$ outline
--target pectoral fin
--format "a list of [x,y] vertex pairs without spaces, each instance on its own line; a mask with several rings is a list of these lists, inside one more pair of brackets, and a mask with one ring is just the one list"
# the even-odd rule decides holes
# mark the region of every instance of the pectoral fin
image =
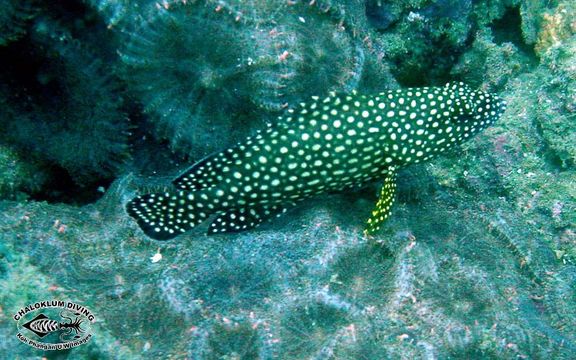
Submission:
[[380,192],[380,196],[378,200],[375,208],[372,212],[370,218],[368,219],[366,228],[364,231],[364,235],[371,235],[380,229],[383,222],[389,217],[394,200],[396,188],[396,171],[394,167],[389,167],[382,187]]

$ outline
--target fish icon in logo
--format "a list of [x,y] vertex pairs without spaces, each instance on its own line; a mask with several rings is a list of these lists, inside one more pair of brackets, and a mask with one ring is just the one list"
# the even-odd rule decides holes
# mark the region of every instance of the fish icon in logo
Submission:
[[[65,315],[63,310],[60,314],[61,318],[68,320],[68,322],[59,322],[49,318],[45,315],[41,313],[31,320],[22,325],[25,328],[34,333],[41,338],[42,338],[49,334],[57,332],[61,332],[60,337],[60,341],[67,341],[72,340],[68,337],[74,333],[73,338],[80,338],[79,334],[85,332],[81,327],[83,320],[78,316],[73,319]],[[73,314],[77,315],[81,314]]]

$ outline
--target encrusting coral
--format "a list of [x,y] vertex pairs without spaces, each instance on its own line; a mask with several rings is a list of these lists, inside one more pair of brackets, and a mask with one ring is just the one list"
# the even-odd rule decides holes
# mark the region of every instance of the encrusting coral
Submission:
[[558,5],[551,13],[547,12],[543,14],[543,22],[542,27],[538,35],[537,41],[535,45],[535,51],[541,56],[545,55],[546,52],[555,47],[559,47],[567,39],[576,34],[576,5],[571,2],[566,2]]
[[[273,357],[315,357],[330,353],[345,356],[419,357],[429,355],[510,358],[528,356],[565,356],[576,349],[574,336],[565,330],[573,327],[573,304],[555,301],[556,297],[571,296],[574,282],[572,267],[558,264],[547,245],[535,250],[529,264],[523,262],[524,254],[509,246],[507,235],[522,244],[538,241],[537,229],[529,228],[517,235],[511,222],[511,233],[502,236],[502,225],[477,220],[500,212],[503,221],[515,211],[502,201],[475,208],[457,198],[467,193],[441,190],[436,198],[429,197],[401,206],[386,232],[371,240],[360,236],[361,221],[338,225],[334,216],[344,205],[352,212],[365,213],[366,193],[351,204],[344,196],[313,202],[298,214],[261,230],[232,236],[202,236],[200,230],[176,243],[154,243],[141,238],[125,215],[121,201],[134,195],[132,178],[124,178],[115,183],[98,203],[80,209],[63,205],[3,203],[0,224],[3,239],[33,271],[50,274],[44,287],[89,306],[108,326],[95,328],[95,342],[82,350],[105,356],[154,357],[161,353],[182,354],[194,358],[208,358],[212,355]],[[122,338],[123,347],[109,349],[104,342]],[[7,271],[1,281],[10,283],[18,273]],[[20,304],[12,301],[3,311],[10,314]],[[125,314],[122,322],[112,321],[120,313]],[[500,226],[499,233],[490,230]]]

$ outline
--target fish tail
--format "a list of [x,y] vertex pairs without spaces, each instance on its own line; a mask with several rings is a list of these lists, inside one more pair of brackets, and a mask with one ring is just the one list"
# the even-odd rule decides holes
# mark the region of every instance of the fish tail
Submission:
[[198,191],[194,192],[186,191],[172,192],[149,194],[139,196],[131,200],[126,207],[128,214],[135,219],[140,227],[148,237],[158,240],[167,240],[177,236],[194,227],[207,219],[213,211],[214,206],[210,204],[205,200],[210,199],[204,191]]

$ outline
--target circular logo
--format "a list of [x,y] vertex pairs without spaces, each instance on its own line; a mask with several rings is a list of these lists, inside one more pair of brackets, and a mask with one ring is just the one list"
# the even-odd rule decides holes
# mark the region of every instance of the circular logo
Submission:
[[35,302],[20,309],[13,317],[17,324],[18,332],[17,336],[19,340],[26,344],[41,350],[64,350],[82,345],[88,342],[92,336],[91,329],[95,319],[94,314],[84,306],[72,302],[57,300]]

